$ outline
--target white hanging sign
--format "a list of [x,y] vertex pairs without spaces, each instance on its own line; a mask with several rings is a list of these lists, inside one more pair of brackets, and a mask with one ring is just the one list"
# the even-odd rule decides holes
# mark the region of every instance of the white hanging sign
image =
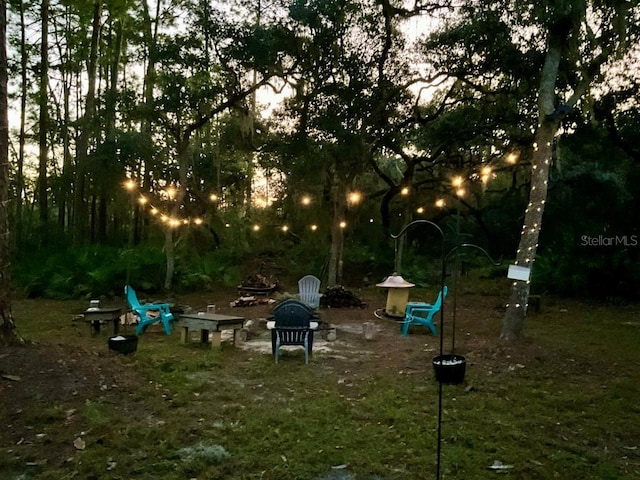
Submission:
[[507,277],[510,279],[524,281],[529,281],[530,277],[531,270],[529,267],[525,267],[516,265],[510,265],[508,271]]

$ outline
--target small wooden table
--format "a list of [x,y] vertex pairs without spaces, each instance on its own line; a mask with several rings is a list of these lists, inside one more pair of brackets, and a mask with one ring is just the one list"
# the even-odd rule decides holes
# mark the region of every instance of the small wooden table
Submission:
[[113,327],[114,335],[118,334],[121,312],[122,308],[90,308],[83,312],[84,318],[89,328],[91,334],[99,334],[101,322],[113,322]]
[[221,332],[224,330],[233,330],[233,334],[234,346],[240,342],[240,337],[237,332],[242,329],[245,318],[243,317],[209,313],[199,312],[197,313],[180,314],[178,321],[177,326],[182,327],[181,338],[182,343],[187,343],[189,340],[189,329],[201,329],[201,343],[208,343],[210,331],[212,334],[211,348],[221,346]]

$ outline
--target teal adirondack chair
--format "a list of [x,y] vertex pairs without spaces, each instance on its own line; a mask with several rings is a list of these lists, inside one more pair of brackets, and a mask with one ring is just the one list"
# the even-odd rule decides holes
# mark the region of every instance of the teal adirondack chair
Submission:
[[409,302],[406,308],[404,321],[402,325],[402,335],[407,336],[411,325],[419,325],[426,326],[431,331],[433,335],[437,335],[437,330],[434,324],[433,319],[434,315],[441,309],[443,301],[447,294],[447,286],[444,286],[443,290],[438,295],[436,302],[432,304],[420,302]]
[[148,326],[154,323],[162,322],[164,330],[167,335],[171,335],[171,321],[175,320],[168,303],[163,303],[141,304],[138,299],[135,290],[128,284],[125,288],[125,294],[128,302],[131,308],[139,317],[139,322],[135,332],[137,336],[144,332]]

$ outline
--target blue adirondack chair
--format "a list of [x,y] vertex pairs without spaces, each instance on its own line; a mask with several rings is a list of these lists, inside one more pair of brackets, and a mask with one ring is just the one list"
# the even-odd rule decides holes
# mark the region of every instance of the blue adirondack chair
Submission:
[[125,293],[128,303],[133,311],[139,316],[139,322],[135,332],[137,336],[144,332],[148,326],[154,323],[162,322],[164,330],[167,335],[171,335],[171,322],[175,319],[171,312],[169,304],[163,303],[141,304],[138,299],[135,290],[128,284],[125,288]]
[[437,330],[434,324],[433,319],[434,315],[441,309],[443,301],[447,294],[447,286],[444,286],[443,290],[438,295],[436,302],[432,304],[420,302],[409,302],[406,308],[404,321],[402,325],[402,335],[407,336],[411,325],[422,325],[428,327],[433,335],[437,335]]
[[302,302],[314,309],[319,307],[320,299],[322,295],[319,291],[321,282],[318,278],[312,275],[307,275],[298,280],[299,292],[299,297]]
[[282,302],[275,307],[273,313],[273,322],[268,322],[268,326],[271,330],[272,336],[272,351],[274,355],[276,364],[278,363],[280,348],[282,346],[289,345],[300,346],[304,347],[305,359],[305,364],[309,364],[309,357],[312,352],[314,329],[318,326],[316,314],[309,306],[295,299],[290,299]]

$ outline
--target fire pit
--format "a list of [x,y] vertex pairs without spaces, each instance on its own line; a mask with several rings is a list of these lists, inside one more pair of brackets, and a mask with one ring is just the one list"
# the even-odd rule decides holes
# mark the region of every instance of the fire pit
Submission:
[[237,287],[240,294],[262,295],[266,295],[272,292],[276,289],[277,285],[276,283],[272,283],[270,279],[261,274],[247,275],[243,280],[242,284]]

